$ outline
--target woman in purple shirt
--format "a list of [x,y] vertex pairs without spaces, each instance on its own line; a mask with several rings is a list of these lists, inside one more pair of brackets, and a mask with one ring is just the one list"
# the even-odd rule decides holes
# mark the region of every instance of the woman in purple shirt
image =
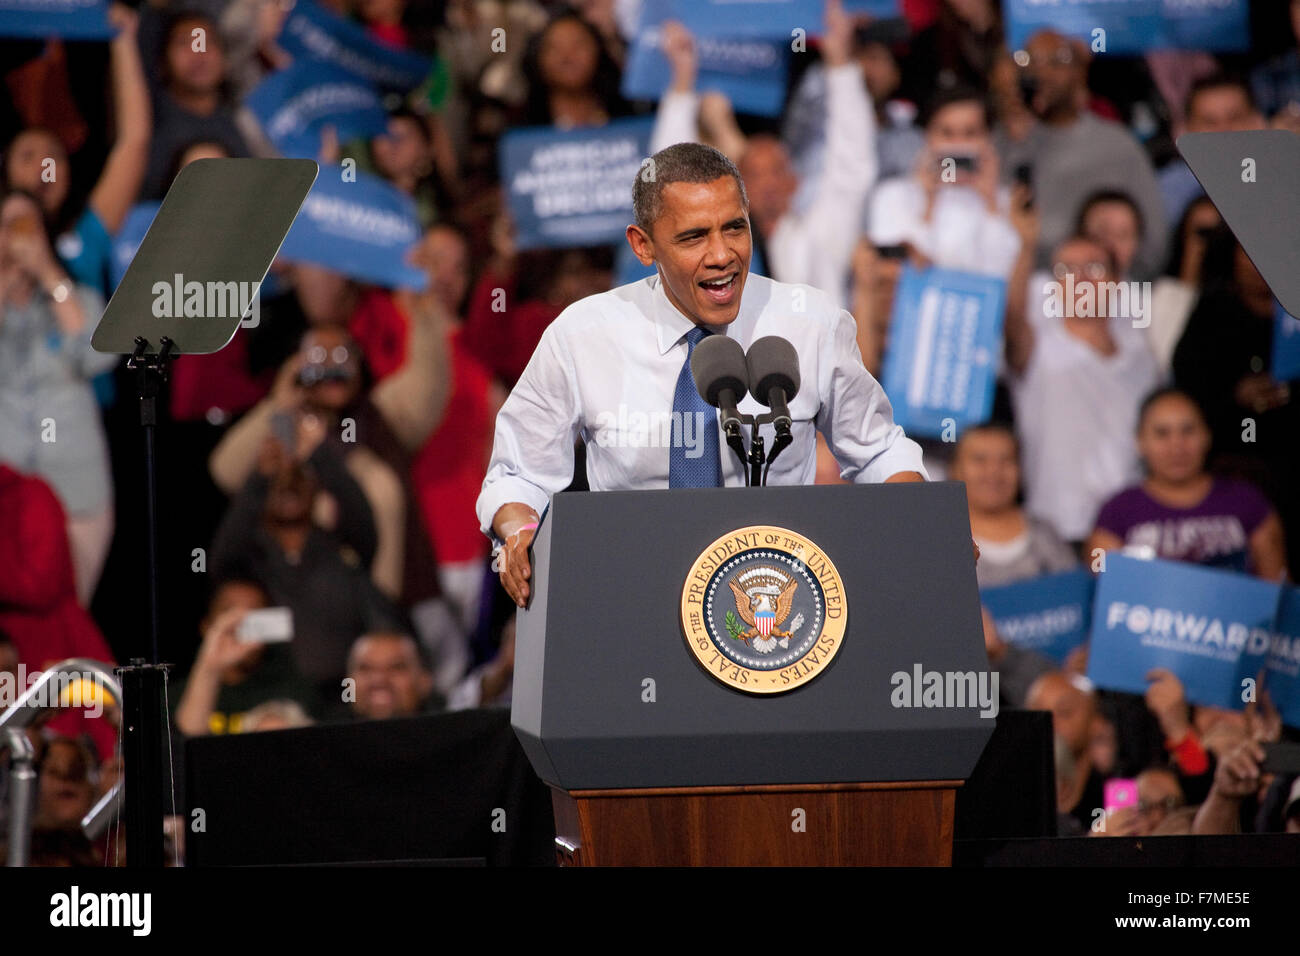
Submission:
[[1140,408],[1137,438],[1139,452],[1148,473],[1142,484],[1123,490],[1104,504],[1085,547],[1088,555],[1098,548],[1108,551],[1131,548],[1153,557],[1232,569],[1279,581],[1286,573],[1283,529],[1275,509],[1254,485],[1238,480],[1213,476],[1204,468],[1212,437],[1201,409],[1187,393],[1175,388],[1162,388],[1149,395]]

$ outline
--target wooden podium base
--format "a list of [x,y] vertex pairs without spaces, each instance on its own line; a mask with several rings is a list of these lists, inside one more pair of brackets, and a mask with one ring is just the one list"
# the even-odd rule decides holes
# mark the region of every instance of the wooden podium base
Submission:
[[564,791],[552,787],[558,865],[565,866],[735,866],[758,865],[799,866],[951,866],[955,793],[962,780],[939,781]]

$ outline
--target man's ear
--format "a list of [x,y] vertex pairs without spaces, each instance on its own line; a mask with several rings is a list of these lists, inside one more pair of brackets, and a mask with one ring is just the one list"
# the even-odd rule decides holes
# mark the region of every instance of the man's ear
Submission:
[[652,266],[656,261],[653,240],[642,228],[634,224],[628,224],[626,231],[626,237],[634,253],[643,266]]

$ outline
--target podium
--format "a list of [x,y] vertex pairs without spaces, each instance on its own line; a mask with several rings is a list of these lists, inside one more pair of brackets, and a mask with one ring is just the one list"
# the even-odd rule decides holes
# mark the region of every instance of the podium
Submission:
[[964,486],[950,482],[559,494],[554,497],[534,540],[533,598],[518,616],[512,725],[536,773],[551,787],[560,865],[951,865],[955,791],[970,774],[995,726],[997,690],[985,653]]

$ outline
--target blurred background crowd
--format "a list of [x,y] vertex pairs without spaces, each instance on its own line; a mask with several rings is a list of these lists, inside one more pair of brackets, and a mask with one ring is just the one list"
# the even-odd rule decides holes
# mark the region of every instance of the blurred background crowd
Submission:
[[[530,0],[323,0],[380,42],[428,59],[428,80],[411,94],[386,100],[387,130],[361,142],[322,135],[321,162],[350,158],[414,200],[422,233],[408,260],[430,279],[425,293],[379,287],[305,261],[277,261],[256,328],[241,328],[225,351],[175,362],[159,439],[163,657],[175,664],[168,695],[178,735],[235,733],[509,703],[514,642],[511,606],[497,584],[473,508],[490,453],[494,416],[548,324],[570,303],[616,284],[611,246],[519,251],[501,187],[496,144],[512,127],[599,127],[625,115],[654,117],[651,151],[686,139],[710,143],[735,160],[745,180],[756,249],[768,276],[822,287],[854,314],[864,364],[879,376],[902,267],[934,265],[1006,280],[1005,348],[992,420],[949,442],[924,442],[930,475],[966,481],[983,587],[1089,564],[1095,549],[1126,549],[1281,580],[1297,562],[1297,411],[1288,383],[1271,379],[1274,297],[1173,147],[1182,132],[1300,127],[1300,2],[1252,3],[1250,52],[1159,51],[1142,56],[1094,55],[1086,44],[1046,31],[1009,51],[998,0],[904,0],[902,20],[876,20],[827,6],[824,32],[792,57],[784,111],[777,119],[737,113],[724,95],[698,86],[698,41],[677,22],[661,31],[671,79],[658,101],[627,101],[618,92],[637,18],[636,0],[586,0],[572,7]],[[72,656],[122,662],[145,651],[143,478],[134,381],[121,360],[87,347],[112,288],[112,243],[136,203],[160,199],[183,166],[199,158],[275,155],[243,99],[291,58],[277,41],[293,0],[154,0],[111,11],[112,41],[0,39],[0,670],[35,669]],[[986,647],[1002,678],[1003,704],[1053,712],[1061,833],[1090,833],[1106,778],[1137,778],[1138,804],[1112,816],[1108,834],[1300,830],[1300,787],[1260,772],[1261,744],[1291,735],[1266,697],[1243,712],[1190,706],[1175,674],[1154,672],[1146,697],[1099,692],[1084,680],[1085,649],[1061,668],[1002,640],[986,614]],[[96,859],[68,830],[117,777],[114,728],[68,713],[43,726],[36,860]],[[1124,315],[1051,317],[1041,290],[1050,280],[1150,282],[1149,325]],[[289,607],[294,639],[283,644],[240,637],[250,611]],[[841,480],[828,456],[818,480]]]

